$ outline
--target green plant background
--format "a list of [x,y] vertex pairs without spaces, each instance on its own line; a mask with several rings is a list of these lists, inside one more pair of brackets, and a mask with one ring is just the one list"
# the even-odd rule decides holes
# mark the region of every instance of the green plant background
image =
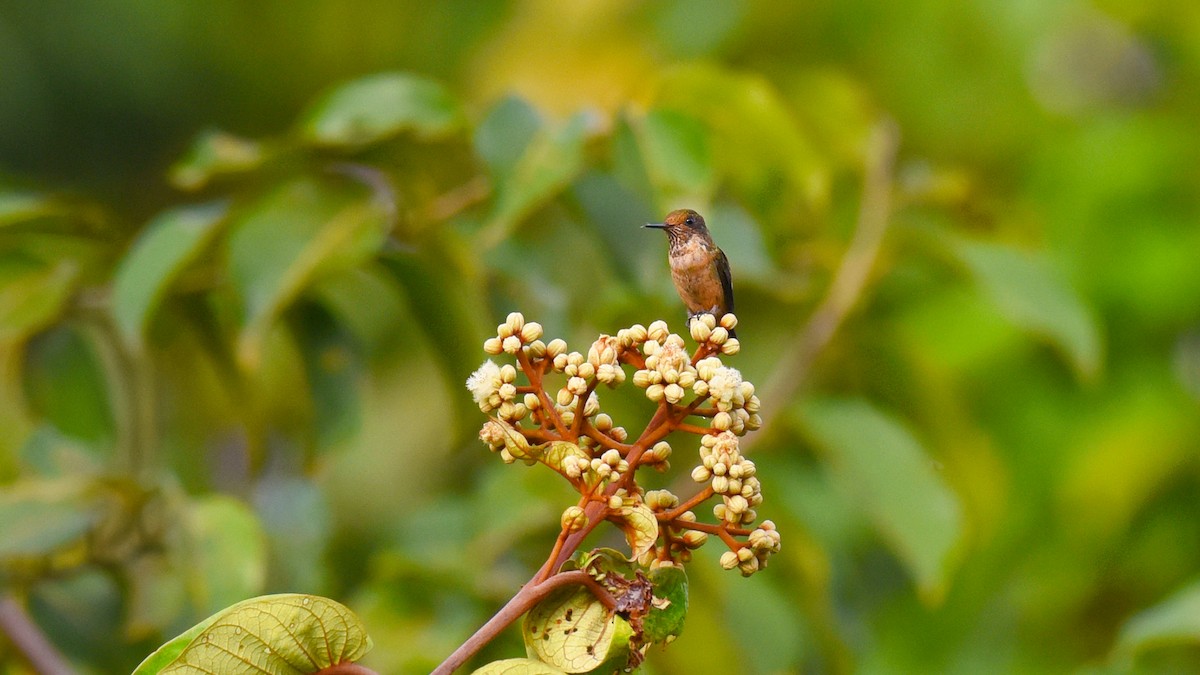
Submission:
[[[681,205],[701,209],[733,265],[743,351],[732,363],[759,385],[769,381],[825,293],[856,226],[870,129],[890,117],[902,134],[889,228],[867,284],[833,341],[815,357],[794,400],[763,400],[770,422],[753,450],[766,499],[760,513],[778,523],[785,547],[767,571],[748,580],[720,571],[711,542],[690,568],[692,596],[684,635],[646,660],[647,673],[915,672],[1188,672],[1200,668],[1200,111],[1200,8],[1181,2],[820,1],[366,2],[125,2],[0,3],[0,580],[83,673],[127,672],[159,644],[216,610],[262,592],[304,592],[340,599],[361,615],[376,645],[363,663],[385,673],[426,673],[488,617],[544,560],[570,491],[545,471],[503,465],[473,438],[482,420],[461,383],[483,358],[480,342],[515,308],[583,351],[596,334],[664,317],[682,331],[681,310],[666,273],[662,235],[637,228]],[[603,399],[619,423],[635,429],[649,405],[635,395]],[[524,654],[514,629],[478,661]],[[27,672],[0,636],[0,673]],[[678,447],[673,462],[685,480],[693,448]]]

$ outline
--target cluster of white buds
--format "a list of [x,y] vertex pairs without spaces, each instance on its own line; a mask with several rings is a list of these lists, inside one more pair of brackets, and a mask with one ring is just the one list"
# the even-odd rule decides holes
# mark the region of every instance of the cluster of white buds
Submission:
[[642,343],[642,351],[645,356],[645,368],[635,372],[633,381],[636,386],[646,389],[646,396],[651,400],[657,402],[665,399],[669,403],[678,404],[697,380],[697,372],[685,347],[683,338],[668,331],[665,322],[655,321],[648,330],[648,339]]
[[714,492],[724,500],[713,508],[714,515],[734,527],[752,523],[758,516],[754,509],[762,503],[761,486],[757,477],[755,464],[741,455],[737,437],[731,430],[715,435],[702,436],[700,451],[701,463],[692,472],[692,479],[699,483],[710,482]]
[[517,374],[516,368],[509,363],[499,367],[489,359],[471,375],[467,382],[467,386],[481,410],[486,413],[496,412],[501,419],[515,423],[526,417],[530,410],[526,403],[517,398],[518,393],[515,382]]
[[739,371],[723,364],[718,357],[711,357],[700,360],[696,365],[698,380],[693,388],[698,396],[707,396],[713,402],[718,412],[712,417],[711,427],[720,431],[731,431],[739,436],[761,427],[762,421],[759,414],[760,404],[753,384],[743,380]]
[[[640,563],[652,567],[685,563],[714,531],[732,548],[720,561],[726,569],[739,568],[746,576],[765,566],[769,556],[779,550],[780,536],[769,520],[750,532],[763,499],[755,464],[740,454],[739,437],[762,425],[754,386],[721,360],[723,355],[737,354],[741,344],[729,334],[738,325],[735,315],[698,315],[689,321],[690,337],[700,346],[690,354],[681,335],[671,333],[665,321],[621,329],[614,336],[600,335],[584,353],[569,350],[563,339],[542,342],[543,328],[514,311],[483,346],[487,354],[515,356],[516,365],[486,361],[467,379],[467,386],[480,409],[489,416],[479,437],[506,462],[544,463],[570,480],[585,496],[607,500],[608,518],[628,518],[626,525],[640,532],[646,506],[660,519],[656,545],[638,549]],[[682,501],[668,490],[645,491],[631,475],[635,465],[667,470],[673,446],[662,437],[672,429],[700,435],[700,463],[690,474],[696,482],[708,485],[721,500],[711,509],[720,524],[699,523],[693,510],[677,512]],[[649,447],[627,444],[629,434],[601,410],[597,389],[602,384],[612,389],[626,381],[625,362],[634,365],[633,382],[650,400],[674,407],[660,409],[654,419],[663,427],[647,428],[643,437],[659,439]],[[561,514],[563,531],[578,532],[597,524],[587,516],[595,507],[570,506]],[[557,373],[566,380],[559,388],[547,387],[546,377]],[[708,428],[685,422],[689,416],[711,418]],[[747,538],[740,544],[726,535]]]
[[730,336],[729,332],[735,328],[738,322],[736,316],[732,314],[726,314],[721,317],[719,323],[713,314],[701,314],[691,318],[689,324],[690,335],[699,344],[709,344],[717,351],[725,355],[732,355],[738,353],[740,346],[738,339]]
[[619,451],[610,448],[597,457],[591,459],[589,467],[602,482],[619,482],[623,476],[629,471],[630,465],[621,455]]
[[547,345],[541,341],[543,330],[542,326],[536,322],[525,322],[523,315],[518,312],[511,312],[506,319],[506,322],[497,326],[497,336],[486,340],[484,344],[484,351],[495,356],[501,353],[516,354],[524,349],[531,355],[538,356],[547,350]]
[[480,439],[489,446],[492,451],[500,453],[501,457],[505,463],[512,463],[519,459],[523,460],[528,464],[536,463],[536,458],[529,454],[531,447],[527,439],[513,426],[506,421],[491,419],[484,424],[479,433]]
[[766,567],[770,556],[778,552],[781,547],[781,537],[773,522],[767,519],[756,529],[750,533],[746,546],[723,553],[720,561],[723,568],[728,569],[738,568],[743,576],[749,576]]
[[621,339],[606,335],[601,335],[591,346],[588,351],[586,363],[590,366],[589,370],[594,373],[596,380],[612,388],[624,382],[626,377],[619,360],[621,348]]

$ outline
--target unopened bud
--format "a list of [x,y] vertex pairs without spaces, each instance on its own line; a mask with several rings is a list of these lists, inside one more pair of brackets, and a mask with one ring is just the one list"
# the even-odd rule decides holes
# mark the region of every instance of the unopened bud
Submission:
[[588,518],[584,510],[578,506],[570,506],[563,511],[560,522],[563,529],[570,533],[581,531],[588,525]]

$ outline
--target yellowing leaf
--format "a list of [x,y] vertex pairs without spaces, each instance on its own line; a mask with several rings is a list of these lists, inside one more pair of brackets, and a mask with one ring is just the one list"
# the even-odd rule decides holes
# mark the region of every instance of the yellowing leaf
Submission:
[[546,446],[543,453],[540,458],[547,466],[562,473],[565,460],[569,457],[574,458],[582,458],[586,459],[589,456],[578,446],[572,443],[564,441],[555,441]]
[[372,647],[371,641],[358,617],[343,605],[327,598],[297,594],[266,595],[244,601],[215,614],[154,652],[134,671],[134,675],[216,675],[288,675],[315,673],[332,665],[357,661]]
[[564,675],[564,671],[537,660],[525,658],[515,658],[492,662],[474,671],[471,675]]
[[631,629],[626,620],[612,613],[584,586],[566,586],[551,593],[528,613],[522,627],[528,652],[542,661],[569,673],[584,673],[597,668],[611,659],[626,657]]
[[658,537],[659,532],[656,515],[646,504],[625,505],[619,509],[614,510],[612,518],[617,519],[618,527],[623,530],[631,548],[631,558],[636,559],[649,550],[654,544]]

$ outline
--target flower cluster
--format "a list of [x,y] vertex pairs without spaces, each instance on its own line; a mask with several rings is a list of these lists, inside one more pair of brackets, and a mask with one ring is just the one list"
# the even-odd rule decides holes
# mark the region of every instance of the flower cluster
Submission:
[[[754,386],[721,360],[740,351],[740,342],[728,334],[738,322],[731,313],[719,319],[705,313],[690,320],[690,336],[698,346],[690,354],[682,336],[671,333],[665,321],[621,329],[614,336],[600,335],[585,352],[571,351],[561,338],[543,342],[543,328],[514,311],[483,346],[490,356],[510,355],[517,363],[500,365],[488,359],[465,383],[481,411],[489,415],[479,437],[506,462],[542,463],[560,473],[580,491],[581,501],[562,512],[563,536],[586,531],[605,519],[621,525],[641,562],[651,567],[688,562],[692,552],[716,533],[730,548],[721,564],[749,574],[766,565],[767,556],[779,550],[779,535],[770,520],[749,531],[763,498],[754,463],[740,454],[739,437],[762,426]],[[636,470],[644,466],[668,471],[673,447],[666,437],[674,431],[700,435],[700,460],[691,477],[707,487],[681,507],[679,498],[667,490],[646,492],[637,482]],[[598,387],[614,388],[626,382],[626,366],[631,367],[633,384],[658,406],[651,422],[635,440],[601,408]],[[692,508],[716,496],[722,500],[712,508],[718,524],[699,523]],[[692,424],[689,418],[707,418],[707,425]]]
[[714,492],[723,497],[723,503],[715,505],[713,511],[715,516],[732,526],[752,523],[758,516],[753,508],[761,504],[762,499],[760,482],[755,475],[756,467],[754,463],[740,454],[738,438],[732,431],[724,431],[717,435],[702,436],[700,452],[701,462],[692,472],[692,479],[699,483],[709,482]]

